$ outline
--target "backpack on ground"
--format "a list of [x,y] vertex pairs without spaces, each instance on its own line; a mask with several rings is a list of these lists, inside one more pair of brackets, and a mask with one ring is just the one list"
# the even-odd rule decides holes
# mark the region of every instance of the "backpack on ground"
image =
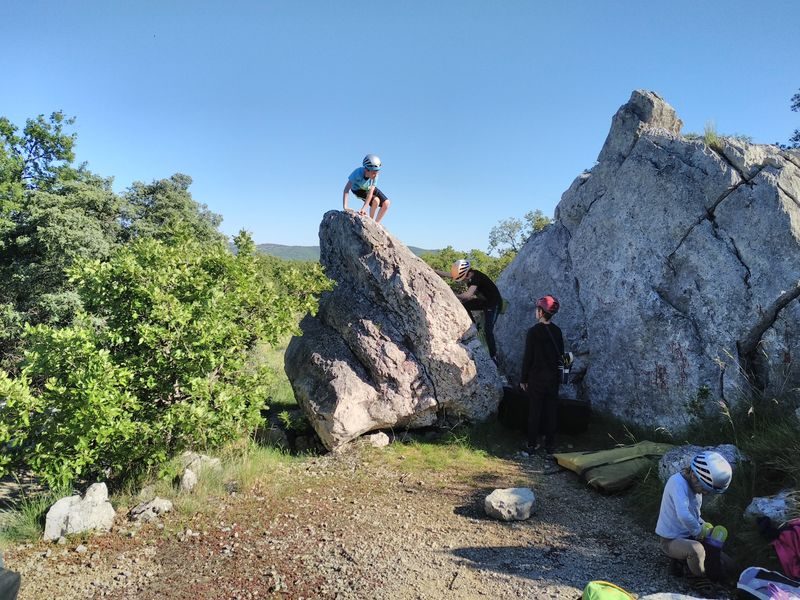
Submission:
[[635,596],[616,585],[606,581],[596,580],[588,583],[584,589],[581,600],[635,600]]
[[739,598],[751,600],[800,600],[800,582],[773,571],[757,567],[749,567],[741,573],[737,586]]
[[[506,386],[503,390],[503,396],[498,408],[498,420],[505,426],[510,429],[519,431],[523,433],[527,432],[529,405],[528,395],[519,389]],[[562,395],[559,399],[557,414],[557,433],[572,435],[583,433],[587,430],[591,414],[591,405],[585,401],[566,397]],[[544,424],[542,419],[542,428]]]
[[784,573],[788,576],[795,579],[800,579],[800,519],[795,519],[790,521],[780,528],[778,535],[772,542],[774,548],[779,560]]

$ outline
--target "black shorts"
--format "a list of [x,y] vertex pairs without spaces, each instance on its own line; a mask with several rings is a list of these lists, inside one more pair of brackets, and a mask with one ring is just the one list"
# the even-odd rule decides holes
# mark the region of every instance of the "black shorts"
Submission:
[[[386,196],[379,188],[375,187],[373,194],[373,199],[378,198],[379,202],[379,206],[382,206],[383,202],[388,199]],[[351,191],[358,197],[362,199],[366,200],[367,195],[368,191],[360,189],[352,189]]]

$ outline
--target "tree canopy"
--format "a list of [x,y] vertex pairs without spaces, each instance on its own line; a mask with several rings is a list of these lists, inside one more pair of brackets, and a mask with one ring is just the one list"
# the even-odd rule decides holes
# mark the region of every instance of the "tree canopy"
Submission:
[[550,218],[545,216],[539,209],[527,212],[522,220],[514,217],[502,220],[490,230],[488,251],[491,255],[496,250],[501,256],[510,253],[516,254],[533,234],[543,229],[551,222]]
[[31,469],[53,485],[102,476],[120,477],[157,464],[184,447],[212,447],[256,426],[276,376],[268,367],[250,359],[258,342],[275,343],[289,332],[296,332],[299,315],[316,310],[318,295],[331,286],[318,264],[297,267],[259,254],[245,232],[235,238],[236,253],[218,228],[222,218],[191,198],[191,177],[180,173],[148,183],[136,182],[121,194],[113,192],[112,181],[73,164],[76,135],[65,130],[75,122],[59,112],[29,120],[21,132],[6,118],[0,118],[0,446],[0,476],[16,467]]

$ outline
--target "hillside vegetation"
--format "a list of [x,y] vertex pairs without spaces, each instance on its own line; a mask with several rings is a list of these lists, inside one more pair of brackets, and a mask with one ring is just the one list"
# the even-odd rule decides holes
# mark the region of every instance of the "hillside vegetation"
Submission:
[[28,120],[21,132],[6,119],[0,119],[0,445],[0,475],[30,470],[53,486],[68,487],[77,482],[103,478],[117,484],[157,468],[182,448],[214,448],[256,429],[276,379],[274,368],[253,359],[258,343],[273,344],[297,329],[298,315],[316,311],[317,296],[330,286],[319,265],[303,269],[259,253],[245,232],[236,237],[234,254],[218,229],[221,218],[191,198],[189,177],[181,174],[149,183],[137,182],[120,195],[112,190],[111,181],[73,163],[76,135],[66,130],[73,122],[60,113]]
[[[320,257],[320,250],[319,246],[297,246],[263,243],[256,246],[258,251],[268,255],[287,260],[312,261],[318,261]],[[437,254],[440,250],[430,250],[409,246],[409,249],[418,256],[426,254]]]

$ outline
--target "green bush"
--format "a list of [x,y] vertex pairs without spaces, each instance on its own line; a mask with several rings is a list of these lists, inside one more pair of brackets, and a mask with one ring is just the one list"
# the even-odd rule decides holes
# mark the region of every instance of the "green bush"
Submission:
[[239,235],[235,256],[223,242],[203,243],[179,232],[167,240],[142,239],[120,248],[109,261],[80,260],[68,271],[86,310],[72,326],[60,329],[48,324],[26,328],[27,353],[20,379],[0,378],[0,439],[11,451],[0,465],[1,473],[13,462],[27,465],[53,485],[96,476],[121,477],[162,462],[173,453],[188,447],[203,448],[216,446],[255,427],[275,376],[267,365],[253,365],[247,358],[260,339],[273,343],[297,328],[297,314],[315,310],[318,294],[329,286],[320,268],[295,273],[261,261],[249,236]]

